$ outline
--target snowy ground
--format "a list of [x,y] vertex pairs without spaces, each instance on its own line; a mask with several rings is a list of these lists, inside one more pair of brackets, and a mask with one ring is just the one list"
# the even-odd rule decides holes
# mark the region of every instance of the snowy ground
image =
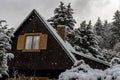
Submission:
[[77,63],[75,63],[75,65],[69,70],[64,71],[66,72],[61,73],[60,77],[59,75],[59,80],[120,80],[120,65],[119,65],[115,63],[119,60],[115,59],[112,61],[112,63],[111,67],[105,70],[92,69],[89,65],[85,64],[83,60],[82,60]]

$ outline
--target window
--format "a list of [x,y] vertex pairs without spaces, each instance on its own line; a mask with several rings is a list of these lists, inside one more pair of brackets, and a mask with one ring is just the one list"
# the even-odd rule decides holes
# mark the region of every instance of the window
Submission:
[[25,47],[26,51],[28,48],[28,50],[32,50],[39,49],[40,37],[41,36],[26,36],[26,40]]
[[31,49],[32,43],[32,36],[27,36],[26,39],[25,49]]
[[39,49],[40,37],[41,36],[34,36],[33,43],[33,49]]
[[40,52],[40,50],[46,50],[47,48],[47,43],[48,35],[47,34],[37,33],[26,33],[22,35],[19,35],[18,37],[17,46],[17,50],[22,50],[24,52],[35,52],[33,51],[37,52],[35,51]]

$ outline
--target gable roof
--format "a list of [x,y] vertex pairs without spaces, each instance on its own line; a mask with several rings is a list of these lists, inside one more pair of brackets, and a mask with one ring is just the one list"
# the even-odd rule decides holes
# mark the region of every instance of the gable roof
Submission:
[[106,62],[96,58],[92,57],[89,56],[79,52],[75,51],[71,45],[66,41],[63,40],[60,36],[61,35],[58,35],[57,31],[42,17],[35,9],[34,9],[25,19],[15,31],[16,34],[17,30],[19,30],[19,29],[24,22],[33,14],[31,13],[35,13],[37,16],[43,23],[48,30],[57,41],[64,50],[69,58],[71,59],[73,63],[77,62],[78,61],[74,55],[75,54],[79,55],[80,56],[84,57],[97,62],[100,63],[101,63],[105,65],[109,66],[109,63]]

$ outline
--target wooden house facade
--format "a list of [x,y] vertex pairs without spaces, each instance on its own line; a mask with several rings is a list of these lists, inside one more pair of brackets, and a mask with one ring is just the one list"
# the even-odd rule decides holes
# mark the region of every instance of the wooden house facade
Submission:
[[[74,51],[70,50],[70,45],[67,45],[65,40],[62,38],[60,36],[56,30],[35,10],[33,10],[27,17],[23,22],[16,30],[14,34],[15,37],[12,40],[12,48],[10,52],[12,52],[13,53],[15,57],[10,61],[9,62],[9,73],[10,77],[18,76],[16,77],[23,76],[30,76],[41,77],[58,78],[58,76],[59,74],[67,69],[71,68],[72,65],[78,60],[82,59],[93,68],[105,69],[105,68],[109,67],[109,64],[108,64],[103,61],[93,58],[87,56]],[[63,28],[62,31],[64,32]],[[63,36],[64,38],[64,35]]]

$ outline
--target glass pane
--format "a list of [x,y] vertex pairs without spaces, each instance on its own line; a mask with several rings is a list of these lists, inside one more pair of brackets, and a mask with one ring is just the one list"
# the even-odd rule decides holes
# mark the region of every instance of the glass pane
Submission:
[[25,49],[31,49],[32,43],[32,36],[27,36],[26,39]]
[[33,49],[39,49],[39,46],[40,36],[34,36],[33,43]]

